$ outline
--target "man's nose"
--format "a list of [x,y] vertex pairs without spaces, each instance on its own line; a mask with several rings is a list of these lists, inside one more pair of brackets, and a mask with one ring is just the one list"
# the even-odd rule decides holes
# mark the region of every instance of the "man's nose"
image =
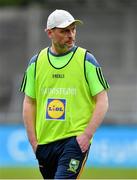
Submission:
[[73,32],[72,31],[68,31],[68,37],[72,37],[73,36]]

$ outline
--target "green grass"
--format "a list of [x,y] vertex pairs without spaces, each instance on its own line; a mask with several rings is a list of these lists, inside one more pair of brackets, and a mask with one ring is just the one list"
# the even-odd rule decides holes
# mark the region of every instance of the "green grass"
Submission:
[[109,168],[110,169],[106,168],[92,168],[94,169],[90,168],[92,169],[85,169],[81,177],[82,178],[87,179],[91,179],[89,178],[94,179],[137,179],[137,169],[127,169],[117,168],[113,169]]
[[[137,169],[122,169],[114,168],[116,169],[100,168],[90,168],[88,169],[84,169],[83,173],[81,177],[81,179],[137,179]],[[0,179],[42,179],[41,174],[39,172],[38,168],[0,168]]]

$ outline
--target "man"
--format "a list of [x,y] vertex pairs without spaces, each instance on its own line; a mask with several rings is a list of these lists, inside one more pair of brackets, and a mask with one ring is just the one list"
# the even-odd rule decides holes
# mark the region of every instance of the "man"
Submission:
[[108,99],[106,89],[110,88],[103,76],[100,66],[92,54],[86,50],[75,45],[76,25],[83,22],[79,20],[75,20],[73,16],[68,12],[64,10],[56,10],[50,14],[47,21],[47,27],[45,30],[51,41],[51,47],[45,48],[32,58],[25,73],[21,88],[21,92],[25,92],[25,96],[23,106],[23,117],[29,140],[38,160],[40,171],[44,179],[74,179],[78,178],[86,161],[94,133],[101,123],[108,108]]

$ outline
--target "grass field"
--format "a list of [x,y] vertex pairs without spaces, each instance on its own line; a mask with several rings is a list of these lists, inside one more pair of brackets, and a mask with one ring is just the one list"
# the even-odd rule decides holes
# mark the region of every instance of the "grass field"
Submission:
[[[88,168],[90,169],[85,169],[82,174],[81,179],[137,179],[137,169],[111,169],[105,168],[101,169],[97,168]],[[38,169],[36,168],[0,168],[0,179],[42,179],[41,175],[40,174]]]

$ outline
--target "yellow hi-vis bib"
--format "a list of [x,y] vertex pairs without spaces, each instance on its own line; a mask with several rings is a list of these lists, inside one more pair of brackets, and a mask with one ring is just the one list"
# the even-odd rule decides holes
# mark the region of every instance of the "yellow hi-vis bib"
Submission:
[[81,134],[83,132],[90,120],[95,106],[95,103],[91,96],[89,87],[85,77],[85,58],[86,50],[82,48],[78,47],[75,51],[67,64],[61,68],[54,67],[50,61],[48,54],[48,48],[42,50],[39,55],[37,60],[35,85],[36,87],[36,99],[37,103],[36,122],[36,130],[38,142],[40,144],[46,144],[58,140]]

